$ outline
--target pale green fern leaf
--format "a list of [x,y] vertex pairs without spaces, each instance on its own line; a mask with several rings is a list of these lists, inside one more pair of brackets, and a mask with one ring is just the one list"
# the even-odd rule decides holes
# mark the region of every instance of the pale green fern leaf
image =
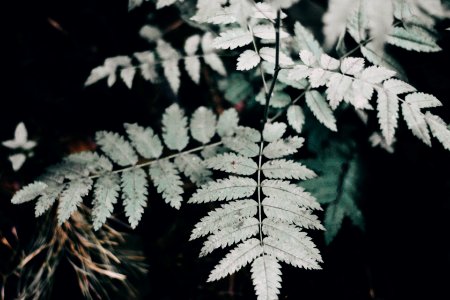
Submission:
[[48,186],[48,185],[43,182],[34,182],[24,187],[18,192],[14,195],[11,201],[14,204],[19,204],[24,203],[30,201],[43,194]]
[[138,158],[132,147],[129,142],[124,139],[123,137],[116,133],[101,131],[96,134],[96,142],[100,147],[102,151],[116,163],[120,166],[125,166],[137,164]]
[[242,53],[241,53],[237,61],[237,65],[236,69],[239,70],[243,71],[250,70],[257,66],[260,63],[261,59],[259,55],[259,54],[252,50],[247,50]]
[[377,102],[378,117],[381,129],[383,135],[386,140],[387,146],[392,145],[397,124],[398,116],[399,102],[397,96],[382,89],[378,89],[377,92],[378,93]]
[[321,224],[320,220],[318,220],[317,216],[313,215],[311,211],[303,207],[299,207],[296,203],[293,203],[289,201],[279,201],[280,198],[266,197],[262,202],[263,209],[268,218],[278,221],[281,221],[294,224],[299,227],[310,229],[316,229],[323,230],[324,228]]
[[253,217],[244,219],[240,222],[234,223],[230,226],[223,228],[219,231],[209,236],[207,240],[205,241],[202,250],[201,248],[200,256],[204,256],[219,248],[224,248],[240,242],[249,238],[257,234],[259,229],[259,220]]
[[127,172],[123,172],[121,176],[121,182],[123,203],[125,208],[125,214],[128,218],[129,223],[132,228],[136,228],[141,218],[147,203],[148,184],[145,171],[141,169],[134,169]]
[[227,73],[224,65],[222,61],[219,56],[215,53],[213,51],[213,38],[212,34],[209,32],[203,35],[201,44],[203,53],[205,54],[203,58],[206,64],[210,66],[211,68],[212,69],[218,73],[223,76],[226,76]]
[[166,203],[177,209],[181,207],[182,198],[181,194],[183,193],[182,182],[179,173],[174,164],[167,160],[163,160],[158,162],[151,165],[149,170],[150,176],[158,192],[162,194],[162,196]]
[[136,124],[130,124],[126,123],[124,126],[131,141],[133,145],[141,156],[148,159],[154,158],[158,158],[162,155],[163,147],[161,141],[151,128],[144,128]]
[[298,49],[301,50],[308,50],[313,53],[316,57],[320,57],[320,56],[323,52],[322,48],[318,42],[309,30],[304,27],[303,26],[300,22],[296,22],[294,28],[295,37],[295,41],[298,45]]
[[450,130],[445,123],[441,118],[428,112],[425,115],[428,126],[429,125],[432,135],[436,138],[441,142],[445,149],[450,150]]
[[258,167],[256,163],[252,159],[239,155],[232,153],[226,153],[213,157],[205,161],[206,166],[213,169],[235,174],[246,175],[252,175],[257,171]]
[[362,80],[367,82],[371,84],[378,84],[392,77],[396,74],[394,71],[378,66],[370,66],[362,71],[359,78]]
[[222,200],[231,200],[243,198],[251,196],[255,192],[257,185],[256,181],[250,178],[229,176],[229,178],[216,181],[217,182],[211,182],[204,185],[199,188],[189,201],[189,203],[199,203],[215,201]]
[[319,251],[308,235],[297,227],[283,221],[275,220],[268,218],[263,220],[263,224],[262,229],[265,234],[277,239],[287,242],[293,242],[295,243],[312,257],[316,259],[317,261],[322,262],[322,259]]
[[223,138],[223,142],[226,147],[246,157],[254,157],[258,155],[259,153],[259,147],[256,143],[249,140],[244,136],[238,136],[240,135],[232,137],[227,137]]
[[238,126],[239,117],[235,109],[227,109],[220,115],[217,124],[217,132],[220,137],[224,137],[233,135],[235,132]]
[[107,174],[109,175],[104,175],[98,178],[94,186],[93,208],[92,215],[94,229],[97,230],[102,226],[111,215],[113,211],[114,207],[113,206],[117,201],[119,195],[120,187],[120,177],[116,174]]
[[303,179],[301,180],[311,179],[317,176],[315,172],[309,169],[302,164],[291,160],[277,159],[279,160],[271,160],[267,162],[262,165],[261,169],[263,173],[267,178],[276,179]]
[[270,255],[264,255],[257,258],[253,261],[251,270],[252,274],[252,278],[253,284],[255,288],[255,292],[259,300],[274,300],[278,299],[279,290],[281,287],[281,267],[276,258]]
[[220,36],[214,39],[213,46],[218,49],[230,49],[230,50],[250,44],[252,41],[252,35],[250,31],[239,28],[234,28],[220,33]]
[[411,50],[421,52],[436,52],[442,50],[436,43],[433,37],[432,37],[424,30],[417,27],[405,28],[395,27],[392,33],[388,36],[387,41],[389,44],[397,46],[403,48],[407,50]]
[[178,169],[195,184],[201,184],[205,183],[209,181],[212,174],[212,172],[206,168],[204,163],[202,159],[198,155],[192,154],[182,154],[175,158],[174,162]]
[[425,108],[430,108],[442,106],[442,104],[437,98],[432,95],[423,93],[410,93],[412,94],[408,94],[405,98],[405,102],[409,104],[420,109]]
[[269,197],[280,199],[284,199],[283,201],[287,202],[296,203],[295,204],[306,208],[322,210],[317,201],[316,202],[314,197],[313,197],[301,187],[293,184],[287,181],[265,179],[261,184],[262,190],[265,195]]
[[270,236],[265,238],[264,239],[264,248],[265,252],[271,255],[277,259],[293,266],[306,269],[321,269],[321,268],[315,259],[312,258],[300,248],[295,247],[292,243],[288,242],[281,241]]
[[361,52],[364,57],[373,64],[385,67],[389,69],[397,71],[397,76],[401,79],[406,79],[406,72],[397,60],[389,54],[385,52],[381,53],[374,49],[374,47],[370,42],[365,46],[361,46]]
[[227,254],[219,263],[213,270],[208,278],[208,282],[215,281],[227,276],[236,272],[259,256],[263,253],[263,249],[258,239],[253,238],[243,242],[236,247]]
[[58,199],[62,192],[65,188],[65,184],[62,184],[49,181],[51,182],[47,182],[47,187],[41,196],[37,199],[35,207],[35,216],[37,217],[43,215],[55,202]]
[[305,116],[302,108],[298,105],[292,105],[288,108],[287,113],[287,119],[289,124],[297,133],[301,133],[303,126],[305,122]]
[[187,124],[187,119],[184,114],[184,112],[177,104],[173,104],[168,107],[163,115],[162,121],[163,129],[162,127],[163,134],[163,138],[165,143],[169,149],[174,150],[182,151],[187,145],[189,141],[189,138]]
[[286,124],[280,122],[277,122],[273,123],[268,123],[264,126],[263,135],[264,140],[268,142],[273,142],[280,139],[284,134],[287,128]]
[[244,199],[224,204],[219,208],[209,213],[208,216],[202,218],[195,226],[192,232],[190,239],[191,240],[213,233],[232,224],[237,223],[247,218],[254,216],[257,212],[258,203],[256,201],[248,199]]
[[285,139],[281,139],[270,143],[264,147],[263,152],[264,156],[270,159],[279,158],[288,155],[296,153],[298,149],[302,147],[304,139],[296,136],[292,137],[289,137]]
[[185,69],[190,77],[195,83],[199,84],[200,80],[200,73],[201,65],[200,60],[195,54],[197,51],[201,40],[199,35],[193,35],[186,40],[185,44],[184,49],[187,55],[184,60]]
[[383,82],[383,87],[391,93],[395,95],[397,95],[414,92],[417,90],[414,87],[403,81],[396,79],[390,79]]
[[180,79],[181,73],[178,64],[178,60],[180,59],[180,55],[170,44],[166,42],[161,39],[157,40],[157,46],[156,50],[159,56],[161,57],[164,74],[173,92],[177,95],[180,85]]
[[334,116],[332,111],[329,106],[322,94],[317,91],[314,90],[306,92],[305,97],[306,102],[308,106],[311,110],[316,118],[324,125],[328,128],[333,131],[337,131],[336,120]]
[[81,178],[72,181],[68,184],[65,190],[63,191],[59,200],[58,210],[57,214],[58,222],[60,225],[69,219],[72,213],[76,211],[78,206],[82,203],[82,197],[86,196],[89,192],[91,188],[93,183],[91,179],[85,178]]
[[207,144],[212,138],[215,134],[216,128],[216,118],[213,112],[205,107],[199,107],[193,114],[191,119],[190,126],[190,130],[193,138],[203,144]]
[[419,108],[413,106],[407,103],[402,103],[401,108],[402,106],[402,112],[404,119],[407,124],[408,128],[412,131],[412,133],[423,141],[427,145],[431,146],[431,140],[426,120],[425,119],[425,115],[421,112]]
[[324,220],[324,224],[327,229],[325,236],[325,242],[329,245],[334,238],[335,238],[341,227],[345,216],[345,212],[344,208],[340,205],[333,203],[328,206],[326,211]]
[[326,85],[327,85],[326,95],[332,109],[336,109],[341,102],[344,98],[347,93],[347,91],[351,88],[352,84],[352,79],[345,75],[338,73],[333,73],[329,78],[329,80]]

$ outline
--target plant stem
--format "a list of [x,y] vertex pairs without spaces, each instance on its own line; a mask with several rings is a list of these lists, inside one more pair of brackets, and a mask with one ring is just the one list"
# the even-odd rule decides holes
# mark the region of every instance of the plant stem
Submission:
[[260,131],[261,135],[260,145],[259,150],[258,165],[257,178],[257,187],[258,209],[259,230],[260,242],[263,246],[262,217],[262,204],[261,193],[262,195],[261,178],[262,154],[264,146],[263,132],[265,125],[268,121],[268,114],[270,102],[272,95],[277,79],[279,72],[281,69],[279,65],[280,39],[281,14],[281,10],[279,8],[277,11],[277,16],[275,24],[275,34],[276,32],[275,41],[276,45],[274,74],[271,83],[270,87],[266,95],[266,101],[264,110],[264,114]]
[[[152,160],[146,161],[142,163],[138,164],[128,167],[120,169],[110,172],[110,174],[115,174],[125,172],[133,169],[142,168],[153,164],[154,163],[164,160],[167,160],[185,154],[187,154],[200,151],[208,147],[212,147],[221,145],[223,143],[221,140],[220,142],[216,142],[214,143],[208,144],[181,152],[170,155],[165,157]],[[90,176],[87,178],[94,179],[99,177],[103,174],[95,174]]]

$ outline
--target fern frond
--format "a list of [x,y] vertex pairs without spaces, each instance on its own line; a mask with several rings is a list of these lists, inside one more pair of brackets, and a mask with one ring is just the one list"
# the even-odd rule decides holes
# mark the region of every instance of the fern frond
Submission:
[[183,111],[177,104],[173,104],[168,107],[163,115],[162,121],[163,129],[162,127],[163,134],[163,138],[165,143],[169,149],[174,150],[182,151],[187,145],[189,141],[189,138],[187,124],[187,119],[184,115]]
[[22,188],[20,191],[15,194],[11,200],[12,204],[21,204],[30,201],[43,194],[47,188],[49,186],[43,182],[38,181],[30,184]]
[[412,131],[413,134],[419,138],[426,144],[431,147],[431,140],[430,135],[425,117],[425,115],[416,107],[407,103],[402,103],[401,108],[402,106],[402,112],[404,119],[407,124],[408,128]]
[[252,175],[257,171],[258,167],[256,163],[252,159],[239,155],[232,153],[223,153],[225,154],[218,155],[207,160],[205,162],[208,168],[222,171],[235,174],[246,175]]
[[35,207],[35,216],[37,217],[43,215],[43,213],[47,211],[55,202],[59,197],[62,192],[65,188],[65,185],[54,182],[48,182],[47,187],[42,195],[37,199]]
[[183,193],[182,182],[177,170],[174,164],[166,160],[162,160],[150,166],[149,173],[156,188],[158,192],[162,194],[162,196],[166,203],[167,203],[178,210],[181,206],[182,199],[181,194]]
[[304,139],[296,136],[292,137],[289,137],[285,139],[280,139],[270,143],[263,149],[263,155],[270,159],[279,158],[288,155],[296,153],[298,149],[302,147]]
[[426,121],[430,128],[432,135],[436,138],[441,142],[445,149],[450,150],[450,130],[442,119],[428,112],[425,115]]
[[298,45],[298,49],[303,50],[308,50],[312,53],[317,57],[321,57],[320,56],[323,52],[323,51],[320,45],[311,32],[304,27],[300,22],[296,22],[294,26],[295,40],[296,41]]
[[147,204],[147,196],[148,192],[147,188],[148,184],[145,172],[141,169],[134,169],[130,171],[122,173],[121,182],[123,202],[125,209],[125,214],[128,218],[131,227],[135,228],[141,219],[144,209]]
[[208,282],[214,281],[222,278],[234,273],[239,270],[243,267],[251,262],[262,254],[264,250],[260,243],[258,239],[253,238],[243,242],[240,244],[226,255],[213,270],[208,278]]
[[69,219],[72,213],[77,210],[77,208],[82,202],[82,197],[86,196],[89,192],[92,186],[93,182],[92,180],[87,178],[77,179],[70,182],[62,193],[59,202],[57,214],[58,222],[60,225]]
[[124,126],[129,137],[133,145],[141,156],[148,159],[154,158],[158,158],[162,155],[163,147],[161,141],[151,128],[144,128],[135,124],[130,124],[126,123]]
[[248,199],[244,199],[242,200],[234,201],[223,205],[219,208],[209,213],[208,216],[202,218],[195,226],[192,232],[190,239],[191,240],[216,232],[221,229],[243,220],[249,218],[253,216],[257,213],[258,205],[256,201]]
[[281,287],[281,267],[276,258],[270,255],[264,255],[257,258],[253,261],[251,270],[252,274],[252,280],[255,288],[255,292],[258,297],[258,300],[274,300],[278,299],[279,290]]
[[265,214],[271,219],[288,223],[294,224],[297,226],[309,229],[316,229],[323,230],[324,228],[321,224],[319,219],[309,210],[299,206],[298,204],[291,201],[287,201],[283,202],[279,201],[280,198],[274,197],[268,197],[263,200],[262,204]]
[[132,147],[129,142],[124,139],[123,137],[116,133],[101,131],[96,134],[96,142],[100,147],[102,151],[116,163],[120,166],[125,166],[137,164],[138,158]]
[[321,269],[321,268],[315,259],[312,258],[300,248],[295,247],[292,243],[279,240],[269,236],[264,238],[264,248],[265,252],[271,255],[277,259],[293,266],[306,269]]
[[283,221],[274,220],[269,218],[263,220],[263,224],[262,229],[265,234],[274,238],[287,242],[294,242],[298,245],[297,247],[302,249],[306,252],[312,257],[314,257],[317,261],[322,262],[322,259],[319,251],[314,244],[311,239],[306,233],[302,231],[297,227],[291,224],[287,223]]
[[207,144],[212,138],[215,134],[216,130],[216,117],[212,111],[204,107],[200,107],[193,113],[190,125],[190,129],[192,137],[203,144]]
[[220,137],[224,137],[233,135],[238,127],[238,123],[239,119],[238,115],[235,109],[227,109],[220,115],[217,124],[217,132]]
[[202,159],[198,155],[192,154],[182,154],[175,158],[174,162],[178,169],[195,184],[200,185],[204,183],[209,181],[212,174],[212,172],[206,168],[204,163]]
[[254,236],[258,233],[259,229],[259,219],[252,217],[254,218],[247,218],[237,223],[233,223],[229,226],[223,228],[219,231],[209,236],[207,240],[205,241],[202,250],[201,248],[200,256],[204,256],[219,248],[224,248],[240,242]]
[[337,131],[336,120],[331,109],[330,108],[325,99],[318,91],[313,91],[306,92],[305,97],[306,102],[308,106],[311,110],[315,117],[324,125],[328,128],[333,131]]
[[208,183],[200,187],[194,195],[190,198],[189,203],[201,203],[222,200],[231,200],[243,198],[253,195],[256,189],[257,185],[256,181],[250,178],[230,176],[229,178],[220,180],[213,182]]
[[180,57],[179,53],[168,43],[160,39],[157,42],[157,46],[156,50],[158,54],[162,59],[162,64],[165,76],[173,92],[177,95],[180,85],[180,79],[181,75],[180,70],[178,64]]
[[279,160],[271,160],[267,162],[262,165],[261,169],[263,173],[267,178],[274,179],[303,179],[301,180],[311,179],[317,176],[315,172],[309,169],[302,164],[291,160],[277,159]]
[[117,199],[119,195],[120,187],[120,177],[116,174],[110,174],[99,177],[94,186],[94,195],[92,203],[93,205],[92,216],[94,229],[97,230],[105,223],[108,217],[110,217],[113,211],[113,205],[117,203]]
[[218,49],[230,49],[230,50],[250,44],[252,41],[252,35],[250,31],[240,28],[236,28],[223,32],[221,32],[219,37],[215,38],[213,46]]
[[303,109],[298,105],[290,105],[288,109],[286,114],[289,125],[298,133],[301,133],[302,131],[303,126],[305,122],[305,116],[303,112]]
[[[96,136],[97,143],[102,151],[111,159],[93,152],[82,152],[69,155],[59,164],[49,167],[46,173],[35,183],[23,188],[12,200],[14,204],[30,201],[37,197],[35,215],[39,216],[46,211],[59,199],[58,215],[60,223],[68,219],[81,203],[83,197],[89,193],[92,185],[94,185],[92,218],[95,229],[99,229],[111,215],[121,187],[123,204],[130,224],[133,228],[138,225],[147,202],[148,186],[148,177],[146,173],[148,168],[151,181],[166,202],[175,208],[180,208],[182,202],[183,184],[180,174],[181,172],[194,183],[198,185],[209,182],[212,172],[206,168],[204,160],[194,152],[201,152],[204,158],[225,151],[224,148],[217,149],[221,142],[208,144],[216,134],[216,117],[210,110],[203,107],[197,110],[191,120],[190,128],[192,137],[204,145],[182,152],[189,142],[188,120],[183,110],[175,104],[168,107],[163,115],[162,126],[162,139],[150,128],[145,128],[135,124],[124,124],[128,140],[116,133],[100,131]],[[238,115],[234,109],[228,109],[219,119],[217,130],[222,136],[233,137],[237,131],[242,138],[255,141],[260,138],[259,132],[252,129],[238,126]],[[164,150],[174,150],[178,152],[163,156]],[[251,167],[256,171],[257,167],[251,160]],[[121,168],[114,170],[114,163]]]
[[386,140],[387,144],[390,145],[393,143],[394,136],[397,125],[399,102],[397,96],[390,93],[382,90],[378,90],[377,106],[379,122],[383,135]]
[[239,70],[245,71],[246,70],[250,70],[257,66],[260,63],[261,59],[259,55],[259,54],[252,50],[247,50],[240,54],[238,58],[238,60],[236,69]]
[[389,44],[403,48],[407,50],[412,50],[420,52],[437,52],[442,50],[436,43],[434,39],[425,31],[417,27],[411,27],[407,28],[395,27],[392,33],[388,36],[387,41]]

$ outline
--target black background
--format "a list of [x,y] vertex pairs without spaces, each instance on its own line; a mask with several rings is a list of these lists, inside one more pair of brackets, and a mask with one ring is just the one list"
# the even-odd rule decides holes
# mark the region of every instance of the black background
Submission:
[[[18,122],[25,121],[31,138],[39,141],[35,156],[17,173],[12,172],[7,157],[7,148],[0,149],[0,171],[2,188],[0,202],[0,222],[4,228],[15,225],[26,241],[31,235],[34,222],[32,205],[13,206],[9,204],[14,184],[23,184],[32,180],[47,166],[80,145],[90,144],[96,130],[119,130],[123,122],[138,122],[145,125],[158,124],[159,113],[175,99],[167,95],[168,86],[156,87],[137,79],[131,91],[120,83],[109,89],[104,81],[85,89],[83,85],[91,69],[101,64],[106,57],[146,50],[146,43],[139,38],[138,29],[146,23],[147,13],[153,9],[151,4],[128,14],[126,1],[89,0],[16,1],[4,11],[8,16],[4,20],[2,41],[3,55],[2,97],[0,109],[0,140],[10,139]],[[325,246],[320,233],[312,233],[324,256],[323,271],[307,271],[284,266],[281,299],[449,299],[450,269],[450,155],[435,139],[431,150],[412,135],[401,121],[395,155],[369,147],[366,142],[368,130],[360,142],[367,175],[362,186],[361,206],[366,219],[367,231],[363,234],[346,221],[342,230],[330,246]],[[155,196],[149,203],[143,221],[135,232],[142,242],[149,266],[148,275],[140,286],[143,299],[254,299],[248,268],[234,277],[234,298],[226,294],[231,283],[228,279],[213,283],[205,283],[208,274],[222,253],[198,260],[199,242],[188,242],[190,229],[207,208],[185,206],[180,212],[172,210]],[[397,49],[394,53],[406,70],[411,83],[421,91],[434,94],[444,103],[444,108],[436,110],[446,121],[450,120],[449,31],[444,31],[440,44],[445,51],[433,54],[413,53]],[[81,299],[71,273],[64,266],[57,276],[53,299]],[[290,10],[290,18],[302,20],[313,28],[320,28],[321,3],[312,5],[308,0]],[[179,100],[189,110],[207,102],[203,87],[183,83]],[[170,22],[175,11],[170,9],[161,12],[160,22]],[[177,42],[176,34],[170,37]],[[112,295],[112,300],[121,297]]]

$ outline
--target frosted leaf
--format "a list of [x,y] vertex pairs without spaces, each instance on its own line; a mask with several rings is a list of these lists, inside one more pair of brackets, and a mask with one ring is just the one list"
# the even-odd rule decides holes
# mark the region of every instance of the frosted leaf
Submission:
[[184,116],[184,112],[177,104],[173,104],[168,107],[163,115],[162,121],[162,125],[163,137],[165,143],[169,149],[174,150],[182,151],[187,145],[189,141],[187,118]]
[[292,105],[288,108],[287,113],[287,117],[289,125],[298,133],[301,133],[303,126],[305,122],[305,117],[303,111],[301,107],[297,105]]
[[311,110],[316,118],[323,124],[331,130],[333,131],[337,131],[336,120],[331,109],[330,108],[325,99],[319,92],[313,90],[306,92],[305,96],[306,102],[308,106]]
[[193,114],[190,123],[190,129],[192,137],[203,144],[209,143],[215,134],[216,128],[216,117],[213,112],[205,107],[199,107]]
[[225,172],[243,175],[250,175],[254,174],[257,170],[257,165],[252,159],[245,157],[232,153],[226,153],[213,157],[205,161],[205,163],[208,167],[216,170],[220,170]]
[[255,51],[251,50],[247,50],[240,54],[238,58],[237,66],[237,70],[243,70],[241,71],[253,69],[255,67],[260,63],[260,56]]
[[263,133],[263,137],[265,141],[269,142],[273,142],[280,139],[284,134],[287,128],[286,124],[278,122],[274,122],[276,123],[266,123],[264,127]]

